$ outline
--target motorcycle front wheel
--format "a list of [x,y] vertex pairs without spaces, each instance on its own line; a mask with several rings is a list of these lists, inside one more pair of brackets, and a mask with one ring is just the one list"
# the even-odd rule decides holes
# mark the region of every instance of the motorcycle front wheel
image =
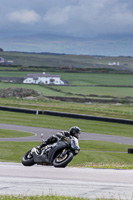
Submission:
[[33,157],[31,153],[31,150],[30,150],[23,156],[22,160],[22,164],[25,166],[31,166],[35,164]]
[[74,154],[71,152],[67,152],[62,158],[61,154],[62,156],[62,152],[60,153],[54,158],[53,163],[54,167],[66,167],[68,164],[73,158]]

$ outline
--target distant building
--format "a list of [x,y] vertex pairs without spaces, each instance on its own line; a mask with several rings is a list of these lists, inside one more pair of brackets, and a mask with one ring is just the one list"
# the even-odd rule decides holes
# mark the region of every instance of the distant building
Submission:
[[12,65],[13,63],[13,61],[12,60],[9,60],[5,61],[5,64],[8,65]]
[[44,72],[42,73],[32,74],[28,74],[25,78],[24,76],[24,80],[23,83],[32,84],[45,84],[60,85],[64,85],[64,80],[63,82],[60,78],[60,75],[57,75],[47,74]]
[[5,62],[4,58],[0,57],[0,64],[3,64]]
[[119,62],[109,62],[108,65],[120,65]]
[[0,57],[0,64],[7,65],[12,65],[13,63],[13,61],[11,60],[5,60],[4,58]]

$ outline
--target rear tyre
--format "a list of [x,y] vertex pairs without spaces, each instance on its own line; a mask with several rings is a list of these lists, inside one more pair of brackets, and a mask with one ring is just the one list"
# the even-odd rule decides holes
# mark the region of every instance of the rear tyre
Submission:
[[31,150],[30,150],[23,156],[22,160],[22,164],[25,166],[31,166],[35,164],[33,157],[31,153]]
[[53,163],[54,167],[66,167],[68,164],[73,158],[74,154],[71,152],[67,152],[67,154],[66,154],[62,157],[61,158],[61,153],[60,153],[54,158]]

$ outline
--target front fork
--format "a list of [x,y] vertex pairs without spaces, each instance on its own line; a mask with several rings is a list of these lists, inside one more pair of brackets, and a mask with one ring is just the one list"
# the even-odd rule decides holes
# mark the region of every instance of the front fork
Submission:
[[61,159],[62,158],[67,154],[68,150],[66,149],[64,149],[60,155]]

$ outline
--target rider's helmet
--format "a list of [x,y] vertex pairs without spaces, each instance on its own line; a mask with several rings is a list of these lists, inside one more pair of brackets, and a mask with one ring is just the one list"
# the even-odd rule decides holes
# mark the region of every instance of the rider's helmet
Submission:
[[78,139],[79,138],[79,134],[81,134],[81,129],[79,127],[75,126],[71,127],[69,132],[71,133],[69,134],[75,137]]

